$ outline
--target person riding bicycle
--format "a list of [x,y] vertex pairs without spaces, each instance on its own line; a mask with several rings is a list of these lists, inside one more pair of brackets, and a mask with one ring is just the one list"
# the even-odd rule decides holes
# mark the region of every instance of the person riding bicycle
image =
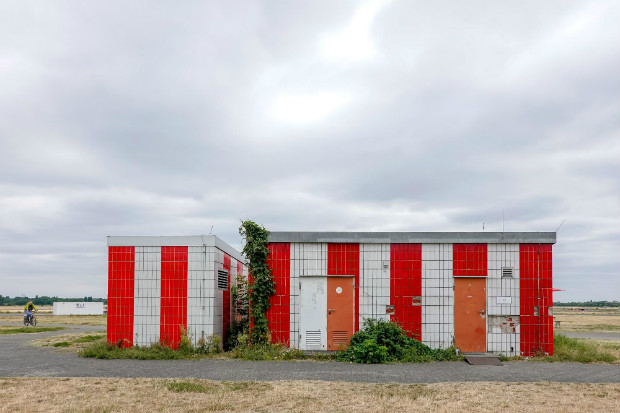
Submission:
[[37,311],[36,307],[31,300],[25,306],[25,318],[26,318],[30,321],[33,314],[33,312]]
[[25,311],[37,311],[36,306],[32,303],[34,302],[30,301],[25,305]]

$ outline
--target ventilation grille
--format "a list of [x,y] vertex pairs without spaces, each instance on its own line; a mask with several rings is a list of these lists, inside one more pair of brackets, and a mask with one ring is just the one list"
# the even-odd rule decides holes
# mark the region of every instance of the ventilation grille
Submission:
[[321,347],[321,331],[319,330],[317,331],[306,331],[305,338],[306,343],[306,347]]
[[333,331],[332,334],[332,341],[334,346],[346,346],[348,343],[348,332],[346,331]]
[[502,273],[502,278],[512,278],[513,276],[513,268],[511,267],[504,267],[501,269]]
[[224,270],[218,270],[218,276],[217,283],[218,289],[224,290],[228,290],[228,272]]

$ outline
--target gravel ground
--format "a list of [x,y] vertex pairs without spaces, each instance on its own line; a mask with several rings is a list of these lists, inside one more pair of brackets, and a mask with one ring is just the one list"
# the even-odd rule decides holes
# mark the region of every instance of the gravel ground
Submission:
[[333,362],[298,361],[288,362],[257,362],[230,360],[155,360],[151,361],[129,360],[101,360],[80,358],[77,354],[31,345],[31,340],[58,334],[101,331],[101,326],[69,326],[63,331],[31,334],[0,335],[0,377],[21,377],[26,376],[49,377],[163,377],[194,378],[237,381],[244,380],[317,380],[384,383],[418,383],[488,381],[533,382],[545,381],[560,382],[609,383],[620,383],[620,365],[564,363],[526,362],[509,362],[502,366],[471,366],[464,362],[448,362],[416,364],[362,365]]

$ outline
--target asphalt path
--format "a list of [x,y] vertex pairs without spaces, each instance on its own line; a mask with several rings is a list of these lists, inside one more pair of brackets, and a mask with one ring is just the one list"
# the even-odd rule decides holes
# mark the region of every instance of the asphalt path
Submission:
[[401,364],[363,365],[337,362],[293,361],[253,362],[249,361],[204,359],[196,360],[102,360],[81,358],[75,353],[48,347],[37,347],[32,344],[32,340],[48,336],[76,332],[89,332],[100,331],[105,327],[89,326],[66,326],[67,330],[32,334],[0,335],[0,377],[108,377],[193,378],[235,381],[258,380],[316,380],[381,383],[425,383],[481,381],[530,382],[550,381],[555,382],[620,383],[620,365],[565,363],[527,362],[508,362],[501,366],[471,366],[464,362],[443,362],[419,364]]

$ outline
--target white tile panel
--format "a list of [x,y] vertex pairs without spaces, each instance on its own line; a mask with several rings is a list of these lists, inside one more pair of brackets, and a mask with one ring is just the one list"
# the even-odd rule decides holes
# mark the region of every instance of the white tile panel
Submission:
[[134,345],[145,346],[159,342],[160,311],[161,307],[161,249],[156,247],[135,247],[135,254],[134,281],[134,323],[133,327]]
[[359,318],[360,328],[363,326],[364,320],[368,318],[390,320],[389,314],[386,314],[386,307],[390,305],[390,244],[360,244],[360,273],[359,300]]
[[[492,318],[498,316],[518,318],[520,310],[519,279],[519,244],[488,244],[488,253],[487,302],[487,312],[489,319],[489,324],[493,324]],[[489,328],[487,338],[487,346],[490,351],[510,356],[518,355],[520,350],[520,327],[517,323],[514,333],[503,333],[492,330],[498,330]],[[513,268],[513,278],[502,278],[501,268],[508,267]],[[511,304],[497,304],[497,297],[510,297]]]
[[452,266],[452,244],[422,244],[422,342],[433,348],[445,348],[453,345],[454,329],[454,317],[453,313],[454,301]]

